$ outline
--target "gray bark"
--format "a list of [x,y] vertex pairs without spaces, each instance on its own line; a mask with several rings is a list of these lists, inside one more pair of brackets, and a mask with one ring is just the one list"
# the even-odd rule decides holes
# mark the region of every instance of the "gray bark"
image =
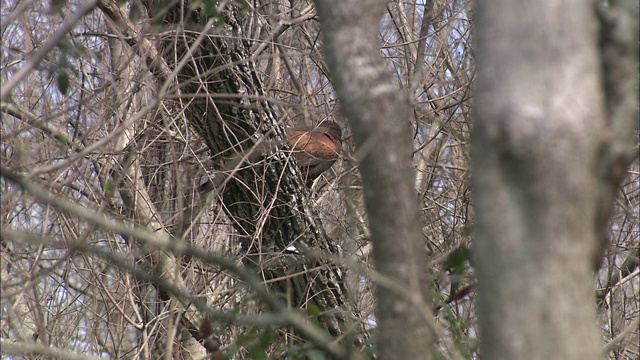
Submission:
[[[603,153],[616,152],[609,145],[613,139],[605,117],[605,98],[602,86],[595,12],[591,2],[579,1],[558,2],[554,0],[517,2],[505,0],[479,2],[477,14],[477,85],[475,95],[475,119],[472,146],[472,164],[476,219],[475,242],[478,282],[478,309],[482,339],[481,350],[486,359],[600,359],[602,346],[596,323],[593,282],[593,263],[600,253],[604,210],[611,206],[611,200],[604,200],[604,195],[617,185],[613,177],[602,174],[602,170],[620,166],[620,160],[629,156],[628,149],[604,157]],[[631,119],[627,116],[623,123],[628,127]]]
[[430,322],[431,315],[425,300],[427,292],[426,257],[419,219],[410,161],[412,154],[408,117],[409,109],[406,95],[394,84],[385,67],[378,49],[378,25],[387,2],[376,0],[370,1],[316,0],[324,38],[324,50],[335,87],[341,102],[341,110],[349,119],[357,149],[373,246],[374,264],[381,278],[377,279],[376,338],[377,353],[381,359],[429,359],[432,348]]

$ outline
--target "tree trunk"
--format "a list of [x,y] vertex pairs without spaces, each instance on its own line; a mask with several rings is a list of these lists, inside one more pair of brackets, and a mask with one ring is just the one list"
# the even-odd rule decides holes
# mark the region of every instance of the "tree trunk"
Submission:
[[[164,87],[174,70],[177,74],[177,93],[182,95],[186,117],[191,125],[203,138],[224,181],[217,182],[216,194],[220,196],[226,212],[238,234],[243,248],[265,279],[286,278],[271,285],[275,291],[289,295],[289,302],[296,307],[314,305],[320,310],[320,323],[334,336],[346,336],[361,346],[365,343],[366,336],[361,325],[355,333],[345,334],[349,320],[353,315],[360,316],[348,299],[344,282],[344,271],[329,260],[340,255],[340,249],[324,232],[320,218],[312,207],[293,162],[275,152],[285,138],[284,131],[265,93],[260,77],[249,54],[249,44],[241,40],[242,27],[235,6],[226,6],[219,18],[204,16],[201,10],[183,13],[189,4],[180,2],[164,13],[163,27],[197,29],[198,31],[175,30],[174,36],[165,37],[159,49],[150,48],[144,54],[147,62],[156,73],[158,82]],[[100,8],[112,19],[118,20],[119,15],[104,1]],[[150,1],[146,4],[151,18],[164,2]],[[292,244],[300,252],[283,254]],[[204,36],[203,32],[222,32],[222,36]],[[163,58],[154,57],[155,50],[163,51]],[[307,256],[307,249],[313,249],[315,256]],[[162,87],[158,96],[164,96],[167,91]],[[145,40],[140,40],[140,48],[145,50]],[[224,25],[216,27],[222,20]]]
[[482,340],[481,351],[486,359],[600,359],[602,346],[596,323],[593,281],[593,259],[599,251],[599,241],[594,230],[599,206],[598,160],[604,136],[605,121],[595,13],[591,2],[579,1],[558,2],[553,0],[517,2],[505,0],[479,2],[477,19],[478,73],[475,100],[476,119],[472,144],[472,163],[476,218],[475,243],[479,292],[478,308]]
[[427,293],[426,253],[418,216],[418,209],[414,187],[414,175],[410,166],[412,152],[409,128],[409,106],[406,95],[395,86],[385,67],[379,52],[377,36],[379,22],[385,7],[386,1],[373,1],[317,0],[317,6],[325,42],[325,54],[340,101],[343,113],[348,117],[359,154],[359,167],[362,177],[367,212],[370,225],[375,267],[379,274],[377,280],[376,331],[376,345],[379,359],[429,359],[432,348],[430,323],[432,315],[426,301]]

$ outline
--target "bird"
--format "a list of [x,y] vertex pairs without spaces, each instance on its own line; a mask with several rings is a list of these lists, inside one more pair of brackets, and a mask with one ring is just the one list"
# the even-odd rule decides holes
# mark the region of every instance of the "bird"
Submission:
[[[340,127],[336,122],[325,120],[314,127],[308,128],[290,128],[286,129],[287,143],[296,160],[297,165],[301,172],[305,185],[310,189],[313,184],[314,180],[333,165],[338,158],[341,152],[342,142],[342,132]],[[201,194],[205,194],[221,186],[227,176],[217,176],[213,179],[204,178],[200,185],[198,186],[198,190]],[[237,156],[236,157],[228,158],[224,161],[224,168],[230,170],[237,166],[245,157]],[[265,151],[256,151],[255,154],[264,154]]]
[[340,127],[336,122],[324,120],[314,127],[310,128],[290,128],[285,130],[288,138],[287,142],[293,153],[304,180],[307,187],[311,187],[313,181],[332,166],[338,158],[340,154],[342,146],[342,132]]

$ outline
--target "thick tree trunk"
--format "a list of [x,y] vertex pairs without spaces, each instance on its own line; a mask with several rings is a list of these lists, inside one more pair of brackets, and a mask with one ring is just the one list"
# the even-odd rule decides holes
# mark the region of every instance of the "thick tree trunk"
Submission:
[[[276,151],[285,140],[284,131],[266,95],[259,75],[249,54],[250,45],[242,40],[242,28],[234,6],[227,6],[219,19],[202,16],[202,11],[182,12],[190,6],[181,2],[164,13],[163,27],[177,29],[161,43],[160,49],[153,48],[147,40],[141,39],[138,45],[161,83],[170,80],[172,70],[177,73],[179,90],[173,90],[183,95],[184,110],[191,126],[202,136],[212,155],[214,162],[221,165],[219,176],[228,176],[215,191],[220,196],[227,214],[242,241],[243,248],[266,279],[287,278],[271,284],[275,291],[288,294],[290,302],[294,307],[313,304],[321,311],[320,322],[333,336],[346,336],[358,344],[365,344],[366,335],[360,325],[357,331],[345,334],[349,320],[357,312],[348,299],[344,282],[344,270],[327,260],[340,255],[340,249],[324,232],[319,217],[311,206],[294,164]],[[113,21],[124,21],[109,2],[101,2],[101,8]],[[148,1],[147,9],[161,9],[164,2]],[[293,244],[300,252],[283,254]],[[315,257],[305,256],[305,249],[313,249]],[[162,59],[154,56],[158,49],[164,52]],[[216,36],[204,36],[208,32],[217,32]],[[196,31],[181,31],[180,28],[196,29]],[[214,26],[223,20],[225,25]],[[166,95],[161,89],[159,96]]]
[[478,303],[483,356],[489,359],[601,359],[601,343],[596,324],[593,282],[593,261],[599,247],[594,225],[598,210],[598,182],[596,174],[604,126],[604,102],[598,57],[596,20],[592,2],[541,0],[520,2],[493,0],[479,2],[477,24],[478,54],[478,73],[475,103],[476,116],[472,145],[472,162],[476,220],[475,245],[479,288]]
[[427,296],[426,255],[418,214],[413,173],[410,166],[412,151],[408,119],[409,115],[407,98],[393,82],[386,69],[379,52],[377,34],[386,2],[377,0],[370,1],[318,0],[317,5],[325,41],[325,54],[344,114],[348,117],[359,154],[359,168],[362,176],[367,212],[370,225],[375,267],[380,275],[377,279],[376,334],[377,351],[380,359],[430,359],[432,347],[430,323],[432,315],[426,301]]

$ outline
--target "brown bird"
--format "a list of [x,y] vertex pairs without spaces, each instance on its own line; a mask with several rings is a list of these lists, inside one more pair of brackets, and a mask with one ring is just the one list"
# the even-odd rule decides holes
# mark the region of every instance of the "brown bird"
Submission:
[[330,168],[338,158],[341,151],[341,138],[342,134],[340,126],[336,122],[330,121],[323,121],[318,125],[310,129],[287,129],[288,144],[295,156],[297,164],[300,169],[307,186],[310,187],[315,179],[322,173]]
[[[339,125],[332,121],[325,121],[312,128],[301,129],[303,128],[286,129],[286,133],[288,138],[287,142],[293,153],[304,180],[307,187],[311,187],[314,180],[322,173],[330,168],[338,158],[341,151],[341,137],[342,133]],[[211,191],[215,188],[219,188],[227,176],[217,176],[212,180],[207,180],[199,185],[198,189],[201,193],[205,194]],[[242,156],[227,158],[224,162],[224,168],[228,170],[232,169],[242,161]],[[257,151],[256,154],[263,154],[265,151]]]

